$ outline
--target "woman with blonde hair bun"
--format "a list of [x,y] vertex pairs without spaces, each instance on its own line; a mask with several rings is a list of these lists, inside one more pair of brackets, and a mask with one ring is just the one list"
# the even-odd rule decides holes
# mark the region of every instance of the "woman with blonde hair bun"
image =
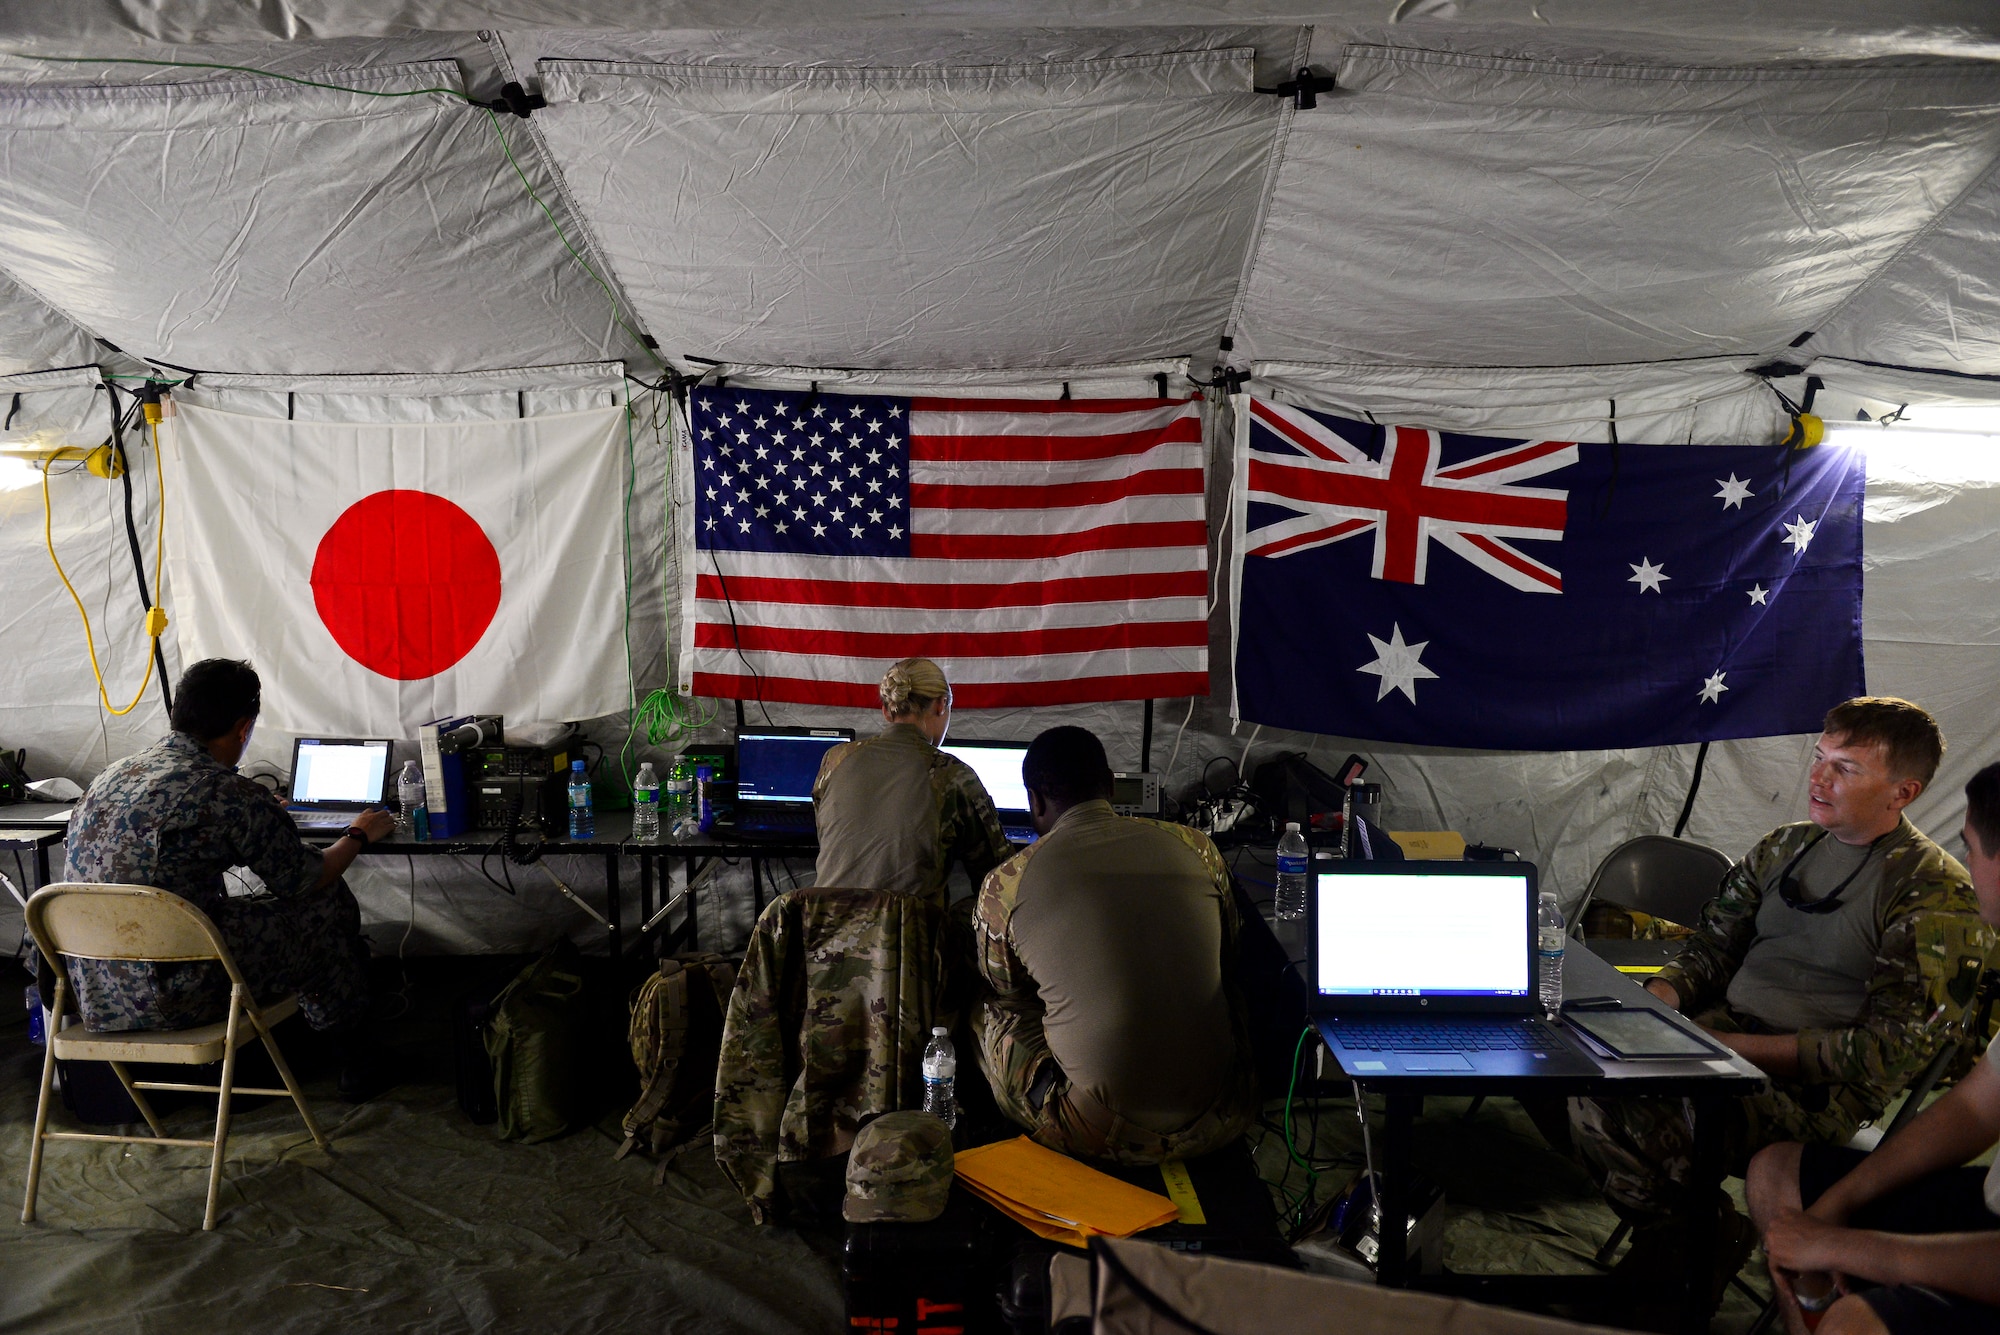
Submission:
[[951,863],[962,862],[975,888],[989,870],[1013,854],[989,794],[971,768],[938,748],[949,728],[952,691],[941,667],[927,658],[909,658],[891,665],[878,686],[886,729],[876,736],[837,746],[826,755],[813,790],[819,845],[816,882],[821,886],[892,891],[922,896],[943,907]]

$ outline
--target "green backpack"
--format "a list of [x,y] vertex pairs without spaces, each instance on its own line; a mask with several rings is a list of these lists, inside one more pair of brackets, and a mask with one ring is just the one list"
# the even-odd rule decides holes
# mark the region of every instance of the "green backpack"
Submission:
[[559,1137],[586,1119],[588,1098],[585,1086],[588,1030],[581,957],[574,946],[565,938],[511,981],[495,998],[485,1035],[485,1045],[493,1066],[500,1137],[530,1143]]

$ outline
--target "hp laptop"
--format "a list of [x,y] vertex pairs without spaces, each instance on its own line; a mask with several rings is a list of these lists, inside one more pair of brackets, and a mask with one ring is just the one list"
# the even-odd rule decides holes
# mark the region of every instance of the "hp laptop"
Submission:
[[1028,808],[1028,797],[1022,776],[1022,762],[1028,748],[1026,743],[948,739],[939,748],[965,763],[974,770],[993,802],[1007,838],[1016,845],[1031,845],[1036,839]]
[[352,823],[356,813],[383,804],[392,744],[387,739],[350,739],[301,737],[295,743],[288,810],[302,830],[340,830]]
[[1535,958],[1536,868],[1524,863],[1408,862],[1353,861],[1316,866],[1309,918],[1314,1023],[1348,1077],[1413,1073],[1530,1076],[1596,1075],[1599,1067],[1539,1015]]
[[811,793],[826,751],[855,737],[851,729],[764,728],[740,730],[737,737],[737,784],[734,829],[739,835],[808,838],[816,832]]

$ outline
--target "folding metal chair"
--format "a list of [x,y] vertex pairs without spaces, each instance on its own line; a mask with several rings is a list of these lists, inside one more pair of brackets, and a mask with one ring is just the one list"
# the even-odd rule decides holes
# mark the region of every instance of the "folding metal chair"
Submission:
[[[203,1230],[214,1229],[220,1180],[230,1124],[232,1095],[290,1096],[317,1146],[329,1146],[270,1030],[298,1009],[295,995],[259,1006],[213,922],[190,902],[169,892],[141,886],[60,882],[41,889],[27,902],[26,926],[45,957],[59,963],[31,1149],[22,1222],[33,1223],[44,1149],[49,1140],[103,1141],[212,1148]],[[70,998],[65,958],[163,963],[212,961],[220,964],[232,985],[227,1015],[222,1021],[190,1029],[98,1032],[63,1025]],[[47,1130],[57,1059],[108,1062],[148,1125],[151,1137]],[[212,1140],[168,1138],[142,1089],[214,1093],[219,1098]],[[254,1035],[261,1039],[286,1087],[282,1089],[237,1087],[234,1082],[237,1051]],[[125,1063],[204,1065],[222,1060],[220,1085],[134,1080]]]

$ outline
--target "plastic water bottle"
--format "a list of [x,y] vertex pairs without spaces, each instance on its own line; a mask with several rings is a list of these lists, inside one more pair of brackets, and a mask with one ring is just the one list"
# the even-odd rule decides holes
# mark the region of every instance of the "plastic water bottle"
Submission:
[[1296,920],[1306,916],[1310,883],[1310,852],[1299,823],[1289,822],[1276,848],[1276,916],[1282,920]]
[[715,782],[713,767],[704,765],[696,767],[694,789],[697,828],[700,833],[712,832],[716,817],[712,788]]
[[1563,999],[1562,967],[1567,935],[1566,923],[1554,891],[1545,891],[1540,894],[1537,933],[1537,961],[1539,997],[1544,1012],[1552,1020],[1560,1013]]
[[667,781],[666,816],[670,837],[676,840],[688,839],[697,832],[693,802],[693,767],[684,754],[676,757]]
[[594,838],[595,830],[593,794],[583,760],[572,760],[568,790],[568,834],[572,840],[584,840]]
[[932,1028],[932,1037],[923,1054],[922,1069],[924,1090],[922,1111],[938,1116],[949,1126],[955,1128],[958,1115],[955,1093],[956,1055],[946,1027],[937,1026]]
[[658,843],[661,831],[660,784],[650,762],[643,762],[635,782],[633,802],[632,837],[638,843]]
[[401,830],[415,837],[417,826],[417,812],[426,806],[426,787],[417,761],[407,761],[398,779],[399,816],[398,825]]

